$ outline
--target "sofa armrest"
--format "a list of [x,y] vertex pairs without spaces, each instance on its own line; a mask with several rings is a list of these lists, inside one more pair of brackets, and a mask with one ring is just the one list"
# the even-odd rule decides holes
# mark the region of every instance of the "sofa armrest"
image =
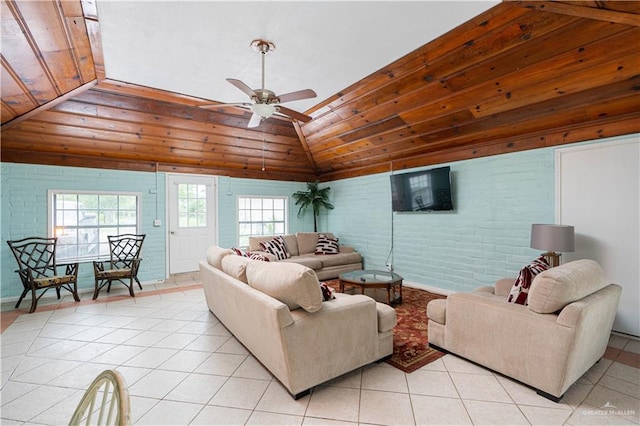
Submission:
[[282,330],[284,350],[291,382],[284,385],[294,394],[373,361],[378,350],[378,320],[376,302],[368,296],[360,295],[347,295],[323,303],[323,308],[313,314],[299,309],[290,312],[295,322]]
[[495,287],[494,294],[497,296],[502,296],[506,298],[509,294],[514,283],[517,278],[503,278],[495,282]]

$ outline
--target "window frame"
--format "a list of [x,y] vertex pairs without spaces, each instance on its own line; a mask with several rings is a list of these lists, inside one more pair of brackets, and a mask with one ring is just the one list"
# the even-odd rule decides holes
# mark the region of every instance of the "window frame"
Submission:
[[[127,228],[135,227],[135,234],[141,234],[142,226],[142,209],[143,195],[141,192],[129,191],[110,191],[80,190],[50,189],[47,194],[47,234],[50,238],[56,236],[55,216],[57,211],[54,198],[58,195],[72,195],[79,196],[83,195],[112,196],[134,196],[136,199],[136,208],[135,212],[136,221],[135,225],[128,225]],[[83,256],[78,254],[74,257],[68,257],[60,258],[59,244],[56,250],[56,262],[88,262],[108,257],[108,250],[106,254],[100,254],[100,245],[109,244],[105,241],[101,242],[99,238],[100,232],[100,228],[114,228],[114,224],[101,226],[97,223],[98,235],[98,255],[87,255]],[[77,224],[73,229],[82,229]],[[123,225],[116,225],[115,227],[126,227]],[[98,209],[98,215],[100,210]]]
[[[284,195],[238,195],[236,198],[236,239],[238,247],[245,247],[249,244],[244,245],[240,242],[242,237],[246,237],[276,235],[286,235],[289,231],[289,197]],[[282,234],[278,233],[272,234],[258,234],[240,235],[240,229],[241,225],[240,216],[240,199],[258,199],[263,200],[267,199],[274,200],[282,200],[284,203],[283,211],[284,215],[284,230]],[[265,223],[265,221],[255,222],[250,221],[241,223]],[[275,221],[268,221],[268,223],[275,223]]]

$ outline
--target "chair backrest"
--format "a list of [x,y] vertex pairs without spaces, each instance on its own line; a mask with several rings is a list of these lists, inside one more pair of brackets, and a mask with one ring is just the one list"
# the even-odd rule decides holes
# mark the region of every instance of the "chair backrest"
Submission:
[[115,370],[105,370],[96,377],[87,390],[78,405],[68,425],[129,425],[131,424],[130,401],[126,383],[121,374]]
[[55,251],[56,249],[57,238],[28,237],[20,240],[7,241],[8,244],[18,264],[20,270],[30,269],[34,278],[55,275],[56,271]]
[[110,256],[111,264],[127,267],[131,266],[132,261],[140,258],[142,245],[145,238],[146,234],[142,234],[138,235],[134,234],[121,234],[123,235],[112,236],[108,236],[110,251]]

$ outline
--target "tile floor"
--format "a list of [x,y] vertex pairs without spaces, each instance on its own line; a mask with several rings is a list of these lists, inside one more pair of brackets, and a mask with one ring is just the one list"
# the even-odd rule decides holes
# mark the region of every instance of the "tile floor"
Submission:
[[57,425],[66,424],[89,383],[102,369],[115,368],[124,375],[130,391],[133,423],[145,425],[211,425],[215,424],[322,425],[364,424],[368,425],[485,424],[563,425],[640,424],[640,342],[613,335],[607,355],[580,379],[557,405],[539,396],[529,388],[449,354],[411,374],[406,374],[385,363],[372,364],[316,388],[305,398],[294,401],[284,389],[208,311],[197,276],[183,275],[159,284],[145,286],[135,299],[125,296],[102,296],[94,303],[86,293],[82,302],[43,300],[35,314],[28,314],[3,307],[0,346],[1,362],[0,419],[1,425],[34,424]]

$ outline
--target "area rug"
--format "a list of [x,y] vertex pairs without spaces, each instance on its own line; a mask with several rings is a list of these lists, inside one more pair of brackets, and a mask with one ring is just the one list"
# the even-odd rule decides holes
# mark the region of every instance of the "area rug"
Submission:
[[[428,342],[426,307],[429,301],[436,299],[446,298],[446,296],[440,295],[417,289],[403,286],[403,303],[393,305],[397,316],[397,325],[394,329],[394,348],[392,356],[385,362],[405,372],[410,373],[443,356],[445,354],[429,347]],[[378,300],[383,300],[386,295],[386,290],[378,290],[374,294],[366,293]],[[331,280],[326,283],[338,291],[339,285],[339,280]],[[349,292],[350,288],[344,291]]]

